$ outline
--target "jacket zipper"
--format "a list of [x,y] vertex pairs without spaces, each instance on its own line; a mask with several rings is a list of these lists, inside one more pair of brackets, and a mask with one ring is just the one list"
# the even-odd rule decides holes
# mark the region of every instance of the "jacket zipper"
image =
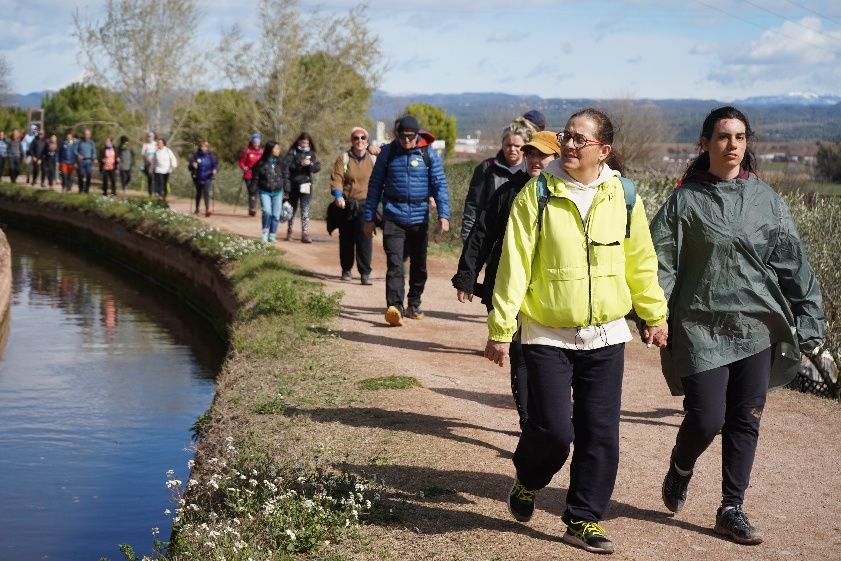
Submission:
[[[590,216],[592,216],[592,211],[597,202],[594,196],[593,204],[591,205],[586,222],[581,215],[580,210],[575,202],[567,197],[572,203],[576,210],[584,232],[585,242],[585,249],[587,264],[588,292],[588,325],[592,325],[593,321],[592,279],[591,270],[590,246],[589,229],[588,230]],[[595,196],[598,197],[598,191]],[[600,199],[597,203],[601,203]]]

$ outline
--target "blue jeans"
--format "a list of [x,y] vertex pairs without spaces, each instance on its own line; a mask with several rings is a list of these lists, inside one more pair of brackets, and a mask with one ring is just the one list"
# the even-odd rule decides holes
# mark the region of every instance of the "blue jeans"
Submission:
[[275,192],[269,192],[260,190],[259,194],[262,212],[262,226],[263,230],[267,230],[272,234],[276,233],[278,227],[283,199],[281,191]]
[[79,162],[77,170],[79,181],[79,191],[83,193],[88,193],[90,190],[91,181],[93,170],[92,161],[89,159],[84,159]]

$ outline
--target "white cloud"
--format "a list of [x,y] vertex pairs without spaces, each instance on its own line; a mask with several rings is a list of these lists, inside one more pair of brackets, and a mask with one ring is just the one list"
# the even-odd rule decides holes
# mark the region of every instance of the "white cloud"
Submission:
[[822,22],[818,18],[806,17],[796,21],[787,21],[777,27],[765,31],[742,53],[735,43],[724,45],[717,51],[721,64],[708,75],[712,81],[724,84],[749,85],[757,81],[776,82],[791,82],[802,78],[813,82],[802,85],[808,89],[818,86],[828,86],[831,82],[837,84],[841,74],[839,63],[841,59],[841,31],[822,28]]

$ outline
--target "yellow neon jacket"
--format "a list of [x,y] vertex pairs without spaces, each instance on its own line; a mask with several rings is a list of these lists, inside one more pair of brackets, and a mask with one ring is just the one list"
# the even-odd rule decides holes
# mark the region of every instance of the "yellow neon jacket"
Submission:
[[604,324],[625,316],[633,306],[640,318],[649,326],[659,326],[667,321],[667,302],[657,279],[658,263],[642,201],[638,195],[632,212],[630,238],[625,238],[627,215],[623,188],[618,177],[612,177],[598,187],[585,225],[575,204],[567,195],[567,185],[559,178],[544,172],[550,197],[544,211],[542,228],[538,236],[537,179],[531,179],[517,196],[513,204],[503,242],[502,254],[493,297],[493,309],[488,318],[489,339],[509,343],[517,329],[517,314],[521,312],[545,326],[566,328]]

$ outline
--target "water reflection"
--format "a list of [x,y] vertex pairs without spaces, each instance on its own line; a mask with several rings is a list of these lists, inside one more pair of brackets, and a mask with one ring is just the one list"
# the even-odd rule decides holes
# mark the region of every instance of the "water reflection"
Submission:
[[184,479],[190,444],[189,426],[210,403],[214,389],[212,378],[223,358],[224,347],[211,328],[152,284],[78,257],[78,250],[55,246],[12,230],[7,232],[13,256],[13,293],[6,352],[0,361],[0,511],[0,559],[7,561],[38,559],[97,559],[103,555],[118,559],[117,543],[132,543],[142,551],[149,551],[151,527],[159,527],[163,536],[168,535],[168,521],[162,513],[169,503],[163,483],[165,471],[172,468]]

